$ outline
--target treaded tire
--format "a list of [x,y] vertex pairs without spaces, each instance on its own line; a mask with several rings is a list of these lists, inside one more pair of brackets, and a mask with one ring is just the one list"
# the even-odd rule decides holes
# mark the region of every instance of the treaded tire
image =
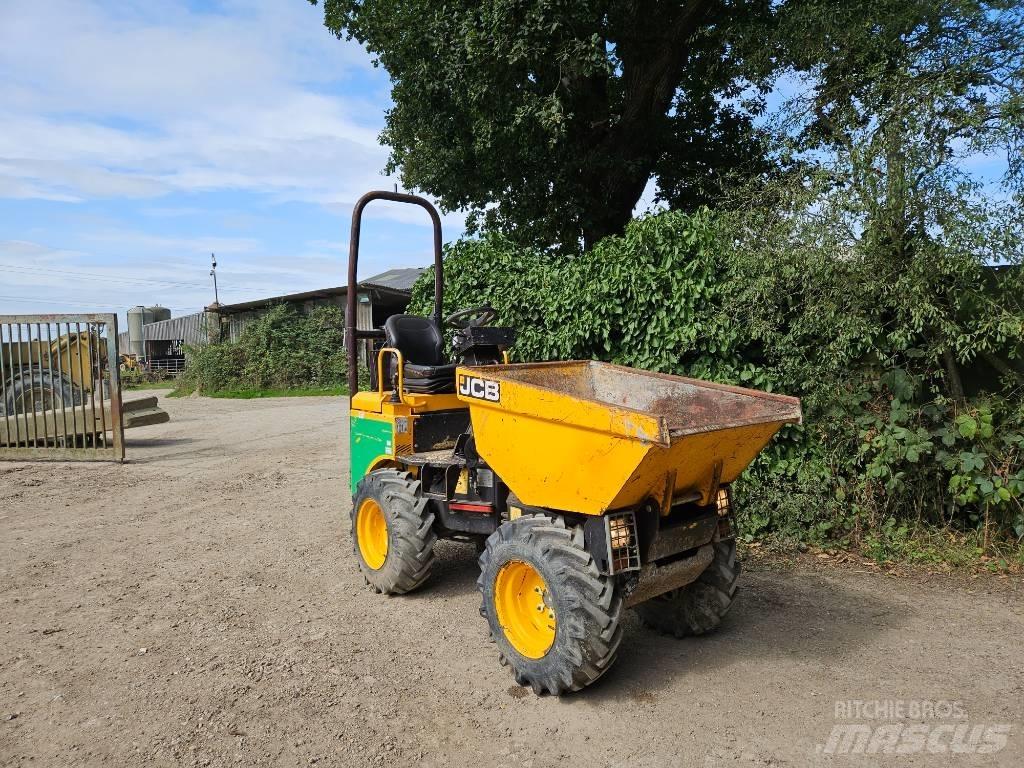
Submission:
[[734,602],[741,565],[736,556],[736,544],[734,539],[714,542],[714,558],[702,574],[692,583],[654,598],[636,606],[636,610],[643,623],[658,631],[680,638],[687,636],[700,635],[718,628]]
[[[613,580],[601,574],[584,547],[582,527],[567,528],[564,521],[540,515],[526,515],[501,525],[488,539],[479,561],[481,572],[477,585],[482,595],[481,615],[488,621],[491,636],[498,647],[501,664],[511,666],[514,678],[519,685],[531,687],[536,694],[559,694],[580,689],[594,682],[606,672],[615,660],[622,636],[622,598]],[[503,566],[512,561],[526,562],[541,575],[546,585],[548,602],[555,615],[554,641],[541,658],[529,658],[519,653],[508,639],[500,623],[495,602],[495,582]]]
[[[11,377],[6,384],[7,400],[0,404],[0,415],[33,412],[37,412],[51,408],[69,407],[80,404],[85,397],[64,375],[39,367],[25,368]],[[32,405],[31,412],[28,405]]]
[[[356,558],[365,580],[377,593],[404,594],[421,586],[429,577],[434,561],[433,546],[437,539],[433,526],[435,516],[428,508],[427,500],[423,497],[419,481],[407,472],[391,469],[381,469],[369,473],[358,484],[353,500],[350,529]],[[380,568],[374,569],[367,564],[360,550],[356,525],[357,511],[367,498],[376,501],[384,515],[387,525],[388,546],[386,557]]]

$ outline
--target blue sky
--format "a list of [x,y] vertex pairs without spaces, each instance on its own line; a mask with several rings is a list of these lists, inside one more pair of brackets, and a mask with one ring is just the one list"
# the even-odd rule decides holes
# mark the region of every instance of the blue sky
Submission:
[[[377,141],[389,100],[389,81],[358,45],[333,38],[321,24],[321,9],[299,0],[226,0],[222,2],[50,0],[42,3],[0,1],[0,277],[0,314],[115,309],[158,302],[180,315],[212,301],[208,254],[216,251],[222,303],[343,284],[351,203],[363,192],[395,183],[381,174],[388,153]],[[422,210],[375,202],[364,225],[362,277],[395,267],[428,264],[430,236]],[[445,216],[446,240],[462,234],[462,216]]]
[[[0,1],[0,314],[116,310],[157,302],[180,314],[197,310],[212,300],[208,254],[217,252],[222,303],[343,284],[351,204],[367,189],[392,187],[394,180],[381,175],[388,151],[376,141],[389,103],[389,81],[357,44],[335,39],[322,26],[321,9],[301,0],[142,1],[52,0],[33,2]],[[376,203],[364,225],[363,277],[394,267],[429,263],[430,232],[420,209]],[[991,180],[1006,160],[971,157],[972,171]],[[462,234],[462,215],[445,216],[446,240]],[[773,98],[778,100],[798,85],[786,81]],[[651,207],[653,185],[637,207],[642,211]]]

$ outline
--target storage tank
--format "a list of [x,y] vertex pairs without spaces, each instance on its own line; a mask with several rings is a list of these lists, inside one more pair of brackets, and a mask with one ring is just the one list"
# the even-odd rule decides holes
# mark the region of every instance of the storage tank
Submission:
[[140,305],[127,310],[128,339],[128,353],[140,358],[145,358],[145,349],[144,326],[159,321],[171,319],[171,310],[159,306],[147,307]]

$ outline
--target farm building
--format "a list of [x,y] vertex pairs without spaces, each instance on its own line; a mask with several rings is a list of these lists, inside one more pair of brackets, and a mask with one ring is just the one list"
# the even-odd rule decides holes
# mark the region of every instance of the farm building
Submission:
[[[276,305],[288,304],[305,313],[319,306],[336,306],[344,312],[348,287],[342,286],[277,296],[239,303],[207,307],[205,311],[179,317],[148,322],[140,326],[142,339],[132,338],[129,331],[119,334],[119,349],[123,352],[131,352],[147,359],[152,367],[177,372],[184,366],[184,346],[205,344],[216,340],[237,341],[247,325]],[[391,269],[360,282],[356,318],[357,327],[366,330],[382,327],[388,316],[404,312],[409,303],[412,288],[423,269],[415,268]]]
[[[360,282],[356,322],[357,328],[366,330],[381,327],[388,316],[402,313],[408,305],[413,285],[423,270],[418,268],[403,268],[390,270]],[[307,312],[318,306],[336,306],[344,312],[348,287],[334,287],[227,305],[221,305],[217,310],[223,324],[225,340],[236,341],[248,323],[259,317],[271,307],[278,304],[292,304],[302,311]]]

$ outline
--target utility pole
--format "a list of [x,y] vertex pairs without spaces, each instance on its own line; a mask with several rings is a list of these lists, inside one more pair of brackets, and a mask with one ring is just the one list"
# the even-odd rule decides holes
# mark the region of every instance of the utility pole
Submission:
[[219,297],[218,292],[216,272],[217,264],[215,254],[211,252],[211,258],[212,268],[209,274],[212,276],[215,295],[215,304],[219,305]]

